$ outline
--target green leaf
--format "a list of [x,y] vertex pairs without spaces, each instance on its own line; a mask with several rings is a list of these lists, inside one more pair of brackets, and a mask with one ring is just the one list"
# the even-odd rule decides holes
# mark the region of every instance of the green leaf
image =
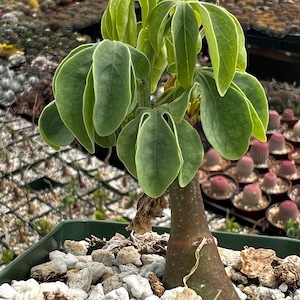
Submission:
[[249,144],[253,129],[252,119],[247,101],[243,94],[231,86],[222,98],[219,94],[212,73],[207,71],[203,70],[199,77],[198,77],[201,88],[201,101],[200,105],[202,126],[205,134],[208,140],[216,150],[224,157],[228,159],[234,160],[238,159],[245,154],[248,149]]
[[183,159],[183,164],[178,176],[179,184],[182,187],[184,187],[193,179],[197,172],[203,159],[204,151],[198,132],[184,119],[181,122],[176,124],[176,129],[179,143]]
[[169,110],[175,122],[178,123],[182,120],[186,112],[188,103],[190,99],[191,94],[190,91],[192,90],[185,90],[182,94],[173,100],[169,105]]
[[207,41],[215,78],[218,91],[221,96],[225,94],[230,85],[235,73],[239,51],[239,41],[235,22],[229,13],[221,7],[216,5],[204,2],[199,2],[192,5],[194,9],[198,10],[202,20],[206,39]]
[[94,141],[91,140],[86,130],[83,118],[82,108],[83,110],[83,98],[87,76],[92,64],[92,56],[97,44],[94,45],[94,46],[82,49],[65,61],[57,74],[55,81],[55,98],[58,111],[62,120],[66,126],[73,134],[77,139],[89,152],[93,152],[94,148]]
[[181,85],[186,89],[190,88],[192,83],[197,59],[198,28],[197,20],[194,12],[188,2],[178,2],[176,5],[176,10],[173,16],[171,25],[171,29],[173,36],[173,40],[175,53],[175,57],[177,69],[178,80]]
[[166,48],[164,47],[162,47],[160,52],[158,56],[155,56],[152,72],[151,81],[151,90],[150,88],[151,93],[154,93],[156,91],[158,83],[159,82],[164,71],[167,65],[167,57]]
[[132,62],[136,77],[140,79],[144,79],[145,78],[149,75],[150,69],[150,63],[146,55],[142,52],[131,46],[128,46],[129,49],[131,54],[131,58]]
[[122,1],[118,1],[118,4],[116,10],[116,17],[115,21],[119,41],[126,41],[125,38],[127,34],[128,17],[129,15],[130,9],[132,9],[132,4],[134,4],[132,0],[120,0]]
[[139,0],[140,6],[141,6],[142,18],[142,25],[144,29],[146,27],[148,23],[148,19],[149,15],[151,12],[153,8],[156,4],[157,1],[155,0]]
[[95,135],[95,140],[96,144],[100,146],[105,148],[109,148],[115,145],[116,139],[116,134],[114,133],[108,136],[99,136],[96,132]]
[[139,115],[124,126],[124,127],[121,131],[118,137],[117,144],[117,154],[119,158],[123,163],[128,171],[132,176],[137,177],[135,158],[136,150],[136,143],[141,114]]
[[92,121],[93,109],[95,101],[94,87],[93,86],[94,84],[92,74],[92,69],[91,67],[87,76],[86,83],[86,84],[83,96],[83,105],[82,110],[83,116],[83,120],[85,127],[85,128],[90,139],[93,143],[92,142],[93,149],[92,153],[93,152],[95,151],[94,145],[95,137],[95,133],[94,126]]
[[47,144],[56,150],[60,150],[60,147],[64,147],[72,143],[75,138],[74,136],[64,124],[61,119],[58,112],[55,100],[46,105],[44,108],[39,118],[38,124],[41,136]]
[[149,17],[149,38],[152,46],[156,54],[156,56],[159,56],[161,49],[163,45],[163,38],[165,34],[165,28],[171,16],[169,14],[173,7],[175,6],[176,2],[172,0],[171,1],[165,0],[167,1],[162,1],[157,4],[153,9]]
[[245,72],[247,65],[247,53],[245,45],[245,40],[244,31],[239,22],[237,18],[232,14],[230,14],[230,15],[234,22],[236,26],[238,41],[238,52],[237,65],[237,69],[241,72]]
[[137,137],[136,146],[136,155],[135,159],[136,163],[137,176],[140,186],[147,195],[154,198],[161,196],[177,176],[181,165],[181,163],[178,146],[173,132],[164,118],[164,112],[158,109],[156,109],[142,115]]
[[131,102],[131,67],[130,52],[127,46],[121,42],[115,41],[103,40],[98,46],[94,52],[93,59],[93,72],[95,96],[95,104],[93,114],[93,121],[95,130],[99,136],[107,136],[113,133],[121,124],[126,116],[127,110]]
[[52,86],[53,91],[55,94],[56,86],[56,80],[57,76],[65,62],[66,62],[73,56],[82,50],[96,45],[93,43],[89,43],[91,44],[84,44],[77,47],[70,52],[60,63],[56,69],[56,70],[53,77]]
[[110,6],[108,5],[102,16],[101,21],[101,34],[104,39],[109,39],[113,40],[117,35],[116,29],[114,25],[113,24],[110,12]]
[[127,33],[126,38],[124,41],[126,43],[132,46],[136,46],[137,40],[138,26],[135,11],[135,2],[133,1],[131,1],[130,6],[128,18],[128,22],[126,30]]
[[248,73],[236,72],[235,76],[233,81],[243,92],[249,100],[253,106],[258,115],[258,116],[262,123],[265,130],[267,129],[269,119],[268,110],[268,101],[263,87],[259,81],[253,76]]

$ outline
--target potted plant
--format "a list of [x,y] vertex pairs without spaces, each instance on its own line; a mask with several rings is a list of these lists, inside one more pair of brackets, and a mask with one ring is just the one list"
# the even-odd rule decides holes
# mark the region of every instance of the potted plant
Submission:
[[[154,0],[140,0],[142,20],[137,22],[134,1],[110,0],[103,16],[101,25],[102,41],[79,46],[68,55],[57,68],[53,81],[54,101],[45,107],[39,119],[40,132],[46,142],[57,150],[69,144],[76,138],[89,152],[94,153],[95,144],[107,147],[116,146],[118,156],[128,170],[138,181],[146,196],[145,208],[150,213],[141,217],[139,213],[129,228],[139,232],[150,229],[151,205],[159,206],[159,199],[168,189],[171,212],[171,229],[163,281],[166,288],[181,286],[183,277],[189,274],[195,264],[195,252],[199,251],[200,266],[194,270],[187,284],[205,299],[213,299],[217,294],[219,299],[239,299],[225,272],[211,233],[208,228],[197,175],[204,153],[200,137],[193,125],[200,120],[206,137],[211,145],[226,159],[235,160],[244,155],[247,150],[251,136],[265,142],[268,119],[268,104],[263,88],[257,79],[246,72],[246,54],[243,30],[235,17],[223,8],[206,2],[164,0],[158,2]],[[208,45],[212,67],[205,67],[196,65],[204,37]],[[163,74],[169,74],[163,91],[153,102],[151,97],[158,89]]]

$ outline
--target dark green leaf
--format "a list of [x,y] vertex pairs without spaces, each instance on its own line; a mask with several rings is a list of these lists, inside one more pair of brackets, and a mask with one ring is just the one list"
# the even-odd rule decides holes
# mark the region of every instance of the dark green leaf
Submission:
[[201,120],[204,132],[208,140],[217,151],[225,158],[235,160],[240,158],[247,151],[252,133],[253,129],[253,125],[247,99],[239,91],[232,87],[229,88],[226,94],[222,97],[219,95],[213,76],[211,72],[204,71],[199,77],[199,81],[201,88],[201,102],[200,106],[201,114]]
[[142,52],[133,47],[129,46],[129,49],[131,54],[131,58],[132,62],[136,77],[140,79],[144,79],[145,78],[149,75],[150,69],[150,63],[146,55]]
[[102,147],[107,148],[114,146],[116,141],[116,134],[114,133],[108,136],[104,136],[102,137],[95,133],[95,140],[96,144]]

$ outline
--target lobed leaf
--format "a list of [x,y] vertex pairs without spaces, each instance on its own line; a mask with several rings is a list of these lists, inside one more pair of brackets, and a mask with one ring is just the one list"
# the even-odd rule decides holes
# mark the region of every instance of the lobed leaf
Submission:
[[131,103],[131,61],[130,52],[127,46],[121,42],[107,40],[103,40],[98,46],[94,52],[93,59],[93,72],[95,96],[95,102],[93,114],[93,121],[95,130],[99,136],[107,136],[113,133],[121,124],[126,116],[127,110]]
[[147,195],[154,198],[161,196],[177,176],[180,169],[181,163],[178,147],[174,134],[166,121],[164,117],[164,112],[158,109],[156,109],[142,115],[137,137],[136,146],[136,153],[135,160],[136,164],[137,176],[140,186]]
[[55,101],[53,101],[44,107],[44,108],[39,118],[38,124],[41,136],[46,143],[50,146],[56,150],[60,150],[60,147],[64,147],[72,143],[75,138],[73,134],[70,131],[64,124],[61,119],[58,112]]

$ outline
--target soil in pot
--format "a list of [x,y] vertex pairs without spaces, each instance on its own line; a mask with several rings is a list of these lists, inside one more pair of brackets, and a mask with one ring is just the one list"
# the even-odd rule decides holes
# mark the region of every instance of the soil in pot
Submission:
[[300,184],[296,184],[296,185],[290,187],[290,188],[287,193],[288,197],[297,204],[298,208],[300,208]]
[[273,172],[274,173],[278,176],[280,176],[284,177],[288,179],[292,182],[293,186],[294,184],[298,184],[300,181],[300,165],[296,165],[294,161],[286,160],[274,160],[276,161],[272,161],[269,165],[269,171]]
[[283,134],[286,140],[290,143],[296,148],[299,148],[300,146],[300,121],[299,119],[295,125],[294,125],[292,129],[288,129],[283,132]]

